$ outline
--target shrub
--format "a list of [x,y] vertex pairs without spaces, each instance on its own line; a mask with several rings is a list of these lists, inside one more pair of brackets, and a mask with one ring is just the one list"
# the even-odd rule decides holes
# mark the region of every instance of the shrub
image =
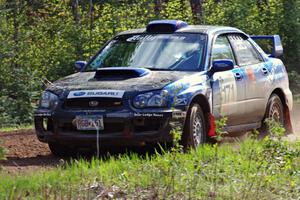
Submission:
[[5,157],[5,152],[4,148],[0,146],[0,160],[4,159]]

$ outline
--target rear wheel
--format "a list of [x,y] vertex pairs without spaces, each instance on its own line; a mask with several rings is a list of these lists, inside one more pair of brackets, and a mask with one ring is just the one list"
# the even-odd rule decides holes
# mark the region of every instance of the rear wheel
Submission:
[[51,142],[52,143],[48,143],[49,148],[53,155],[60,157],[63,157],[75,155],[76,153],[75,149],[69,146],[62,145],[57,143]]
[[283,106],[282,102],[280,98],[277,94],[272,94],[268,101],[265,115],[264,119],[262,123],[262,127],[259,130],[259,131],[263,137],[264,136],[267,134],[267,125],[265,121],[267,119],[273,120],[282,125],[284,125],[284,117]]
[[273,94],[270,98],[268,102],[268,105],[266,115],[266,119],[270,119],[275,121],[281,124],[282,125],[284,124],[284,120],[283,107],[281,100],[277,94]]
[[182,143],[185,149],[191,148],[195,148],[204,143],[207,141],[207,126],[204,114],[202,108],[197,104],[192,104],[187,114],[187,116],[183,134]]
[[267,114],[268,114],[267,117],[269,119],[271,119],[281,124],[282,126],[284,123],[283,106],[281,100],[278,95],[274,94],[275,95],[272,95],[269,101],[269,108]]

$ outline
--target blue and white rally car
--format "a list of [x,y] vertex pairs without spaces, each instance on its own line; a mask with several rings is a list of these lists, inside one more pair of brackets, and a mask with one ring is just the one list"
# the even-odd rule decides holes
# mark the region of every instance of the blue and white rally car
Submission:
[[[55,82],[46,89],[41,98],[39,106],[35,113],[35,126],[39,140],[48,143],[51,150],[55,155],[62,155],[73,149],[84,147],[93,148],[96,144],[96,139],[103,146],[126,145],[140,145],[152,143],[173,141],[170,130],[176,126],[182,127],[182,144],[186,147],[196,147],[215,135],[215,120],[227,117],[226,131],[231,134],[243,132],[259,128],[263,125],[264,119],[271,118],[283,124],[287,130],[291,132],[290,111],[292,107],[292,94],[289,88],[287,72],[281,60],[276,58],[284,52],[278,35],[270,36],[249,36],[240,30],[232,27],[208,26],[192,26],[183,21],[175,20],[157,20],[149,23],[146,28],[126,31],[119,34],[109,41],[89,62],[78,61],[74,64],[78,72]],[[269,56],[255,43],[253,39],[269,39],[273,44],[273,51]]]

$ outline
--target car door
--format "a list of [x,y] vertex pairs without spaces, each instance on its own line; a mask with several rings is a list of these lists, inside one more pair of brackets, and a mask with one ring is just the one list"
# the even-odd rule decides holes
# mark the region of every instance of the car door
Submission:
[[[213,112],[216,118],[227,117],[227,126],[232,126],[239,125],[244,123],[244,118],[243,118],[245,107],[244,101],[245,99],[245,83],[243,75],[240,68],[235,65],[234,69],[226,71],[219,72],[215,72],[211,77],[213,94],[212,96],[213,106]],[[212,47],[211,60],[212,62],[217,59],[231,59],[235,64],[235,58],[229,41],[226,35],[222,35],[217,37]]]
[[230,34],[228,38],[233,48],[236,57],[237,63],[240,68],[245,76],[244,78],[245,82],[245,93],[246,99],[245,116],[248,124],[253,123],[260,122],[264,116],[266,103],[266,96],[270,88],[270,84],[267,80],[270,72],[267,63],[265,63],[263,58],[251,43],[247,37],[241,34]]

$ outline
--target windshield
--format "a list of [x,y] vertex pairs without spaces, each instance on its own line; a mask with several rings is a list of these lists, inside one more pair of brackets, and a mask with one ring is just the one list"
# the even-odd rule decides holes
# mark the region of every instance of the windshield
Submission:
[[116,37],[106,45],[101,52],[92,59],[85,71],[93,71],[99,68],[114,67],[140,67],[152,69],[163,70],[194,71],[199,71],[203,70],[201,66],[202,58],[207,36],[203,34],[181,33],[176,34],[139,34],[121,35]]

